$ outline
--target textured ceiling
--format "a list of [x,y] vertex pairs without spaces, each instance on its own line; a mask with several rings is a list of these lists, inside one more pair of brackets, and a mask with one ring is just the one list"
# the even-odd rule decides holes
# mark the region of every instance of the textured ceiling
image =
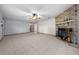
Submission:
[[0,5],[2,9],[2,14],[6,17],[11,20],[19,20],[26,21],[30,21],[30,19],[29,19],[32,15],[32,13],[36,13],[40,15],[41,15],[41,19],[39,20],[46,20],[50,18],[52,18],[56,16],[61,13],[73,5],[71,4],[2,4],[4,5]]

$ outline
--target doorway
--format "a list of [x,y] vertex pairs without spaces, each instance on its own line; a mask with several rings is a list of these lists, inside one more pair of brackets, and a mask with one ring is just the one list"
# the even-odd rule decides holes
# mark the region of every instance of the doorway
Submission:
[[30,26],[30,32],[34,32],[34,24],[33,24],[31,25]]

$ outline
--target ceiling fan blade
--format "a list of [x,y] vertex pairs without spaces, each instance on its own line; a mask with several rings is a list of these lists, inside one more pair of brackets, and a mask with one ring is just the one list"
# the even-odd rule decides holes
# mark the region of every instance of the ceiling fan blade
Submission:
[[42,8],[43,10],[44,5],[43,4],[39,6],[37,10],[39,12]]
[[53,16],[47,15],[41,15],[41,19],[51,19],[52,17]]
[[32,13],[32,12],[31,8],[28,7],[24,10],[30,13]]
[[30,5],[26,5],[24,4],[20,6],[22,6],[23,7],[19,7],[19,5],[17,6],[16,4],[16,7],[26,12],[31,13],[32,11]]
[[30,13],[26,13],[26,16],[32,16],[32,14]]

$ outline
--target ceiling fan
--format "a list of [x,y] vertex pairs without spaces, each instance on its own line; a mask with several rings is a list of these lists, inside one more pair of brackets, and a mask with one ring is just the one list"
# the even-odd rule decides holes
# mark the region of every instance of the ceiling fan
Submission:
[[[25,19],[26,17],[29,21],[30,19],[30,22],[36,22],[40,20],[45,20],[51,18],[47,15],[49,14],[45,12],[40,13],[40,10],[44,9],[43,8],[43,6],[38,7],[37,9],[33,8],[34,9],[26,8],[26,11],[29,11],[27,12],[26,13]],[[28,14],[28,12],[29,12],[29,13]]]
[[33,21],[40,19],[40,16],[38,14],[34,13],[32,15],[32,20],[35,20]]

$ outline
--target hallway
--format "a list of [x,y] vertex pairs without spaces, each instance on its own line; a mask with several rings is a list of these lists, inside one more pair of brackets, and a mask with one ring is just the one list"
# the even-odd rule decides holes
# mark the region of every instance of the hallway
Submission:
[[15,55],[19,54],[20,56],[20,54],[23,55],[21,54],[28,55],[30,54],[31,55],[39,55],[37,54],[42,55],[58,55],[69,54],[67,55],[72,54],[79,54],[79,49],[78,49],[74,47],[70,46],[65,42],[63,41],[62,43],[62,40],[60,40],[55,37],[51,35],[43,34],[37,33],[39,34],[33,33],[25,33],[23,34],[14,35],[6,36],[4,37],[3,40],[0,41],[0,54],[3,55],[1,54],[6,55],[4,54],[8,55],[12,55],[17,54]]

